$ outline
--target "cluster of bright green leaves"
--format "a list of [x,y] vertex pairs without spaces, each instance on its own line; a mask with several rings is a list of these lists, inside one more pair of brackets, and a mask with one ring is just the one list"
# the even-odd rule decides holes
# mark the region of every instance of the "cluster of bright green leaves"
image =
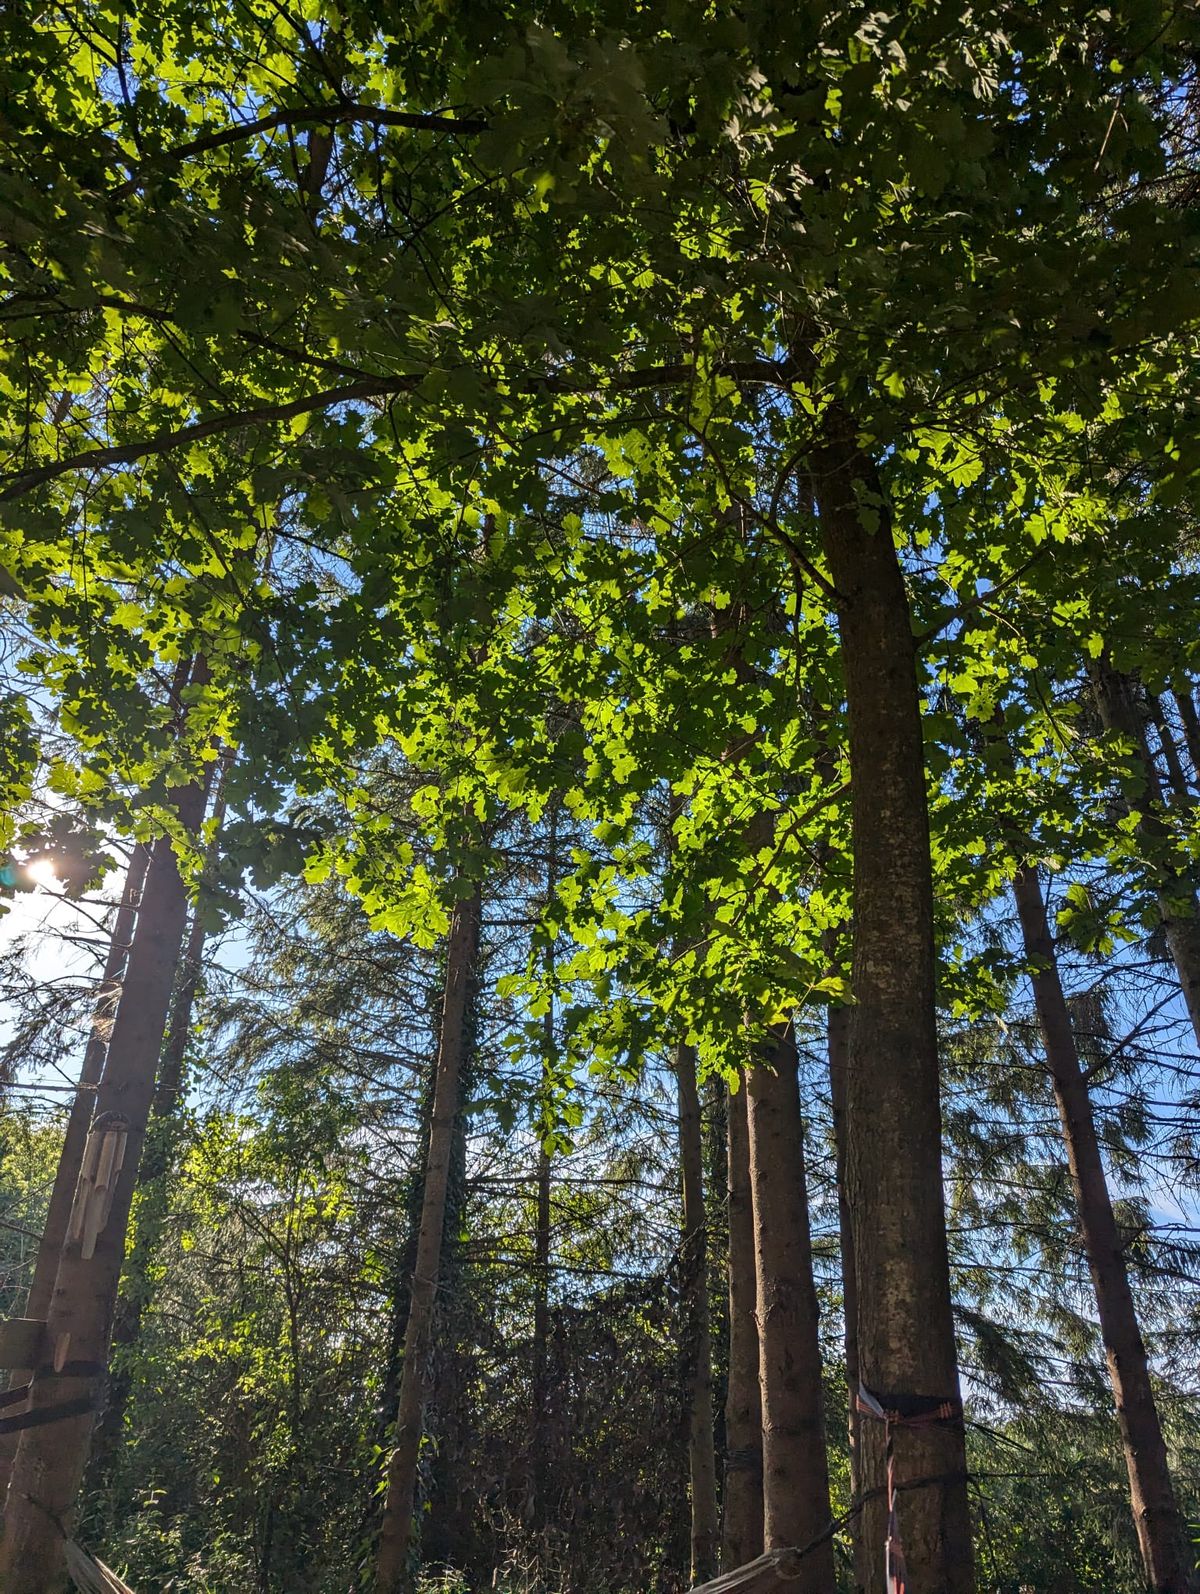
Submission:
[[[29,657],[84,751],[77,781],[140,788],[161,773],[137,737],[152,671],[200,649],[213,660],[211,734],[241,747],[232,797],[244,808],[237,845],[267,844],[266,878],[300,862],[339,868],[382,925],[427,937],[445,926],[446,897],[367,799],[359,770],[377,747],[393,745],[430,774],[437,800],[420,813],[454,880],[505,807],[538,812],[554,790],[596,838],[562,889],[609,1026],[640,1008],[718,1030],[717,1015],[833,993],[826,936],[845,917],[844,813],[822,793],[842,785],[835,629],[803,472],[835,394],[881,461],[910,559],[915,624],[934,630],[928,670],[964,708],[927,717],[944,897],[959,913],[996,883],[992,825],[961,798],[971,751],[964,729],[1057,663],[1085,620],[1070,574],[1111,542],[1110,473],[1134,467],[1143,498],[1164,477],[1182,494],[1191,466],[1172,393],[1193,383],[1189,282],[1195,218],[1145,198],[1167,174],[1170,77],[1189,46],[1186,25],[1139,4],[1105,10],[909,7],[893,14],[834,4],[695,9],[677,2],[551,10],[418,6],[382,19],[362,5],[313,4],[297,19],[253,3],[233,16],[180,1],[13,22],[6,71],[8,333],[0,405],[9,454],[6,558],[44,644]],[[333,787],[348,818],[323,855],[287,803]],[[667,790],[685,809],[666,876],[652,861],[646,802]],[[1017,582],[1029,598],[1014,631],[954,612]],[[718,621],[730,606],[750,614],[742,680]],[[743,821],[774,812],[780,840],[765,858]],[[1156,536],[1137,506],[1119,512],[1137,551]],[[1086,639],[1114,623],[1110,591]],[[743,737],[754,750],[734,776],[729,753]]]

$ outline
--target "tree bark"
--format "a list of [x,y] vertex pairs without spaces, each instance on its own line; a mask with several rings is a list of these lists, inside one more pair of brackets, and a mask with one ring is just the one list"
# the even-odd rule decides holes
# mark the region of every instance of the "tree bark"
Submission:
[[1173,693],[1179,712],[1184,734],[1184,739],[1192,772],[1192,786],[1200,791],[1200,718],[1197,714],[1196,706],[1190,690],[1178,690]]
[[1127,812],[1138,812],[1137,835],[1145,850],[1145,859],[1155,881],[1158,910],[1196,1040],[1200,1047],[1200,916],[1193,887],[1164,856],[1171,842],[1158,775],[1146,741],[1145,729],[1129,678],[1114,669],[1105,650],[1099,659],[1089,661],[1089,675],[1104,730],[1117,733],[1132,744],[1143,787],[1140,804],[1125,798]]
[[1157,731],[1170,786],[1174,797],[1181,803],[1189,803],[1191,795],[1176,742],[1174,732],[1160,698],[1148,693],[1147,698],[1149,710]]
[[409,1584],[409,1559],[437,1281],[441,1259],[447,1194],[456,1122],[460,1111],[460,1082],[468,1039],[468,1018],[478,958],[481,920],[481,896],[478,887],[454,905],[447,947],[446,977],[416,1264],[412,1283],[393,1449],[388,1464],[385,1500],[376,1563],[377,1594],[397,1594]]
[[1186,1594],[1193,1589],[1191,1558],[1185,1555],[1185,1526],[1176,1502],[1144,1344],[1141,1337],[1121,1241],[1108,1190],[1091,1101],[1059,972],[1041,884],[1036,867],[1024,864],[1014,877],[1014,889],[1041,1034],[1060,1118],[1085,1253],[1094,1288],[1129,1479],[1134,1519],[1149,1586],[1158,1594]]
[[690,1594],[782,1594],[796,1582],[796,1574],[804,1559],[805,1547],[791,1547],[765,1552],[750,1562],[731,1569],[709,1583],[692,1590]]
[[706,1581],[717,1574],[719,1531],[714,1437],[712,1360],[707,1258],[707,1227],[703,1179],[703,1137],[694,1048],[683,1043],[675,1049],[674,1062],[678,1091],[683,1220],[681,1246],[683,1327],[691,1513],[690,1554],[692,1583]]
[[[819,529],[836,596],[847,703],[852,796],[854,930],[847,1098],[847,1192],[852,1218],[858,1301],[857,1338],[862,1382],[890,1409],[931,1410],[945,1403],[957,1412],[960,1394],[951,1300],[942,1178],[932,878],[923,742],[910,612],[887,503],[874,462],[858,445],[850,418],[835,407],[810,462]],[[918,1426],[901,1423],[893,1429],[896,1481],[932,1480],[901,1495],[902,1538],[912,1587],[924,1594],[971,1594],[974,1572],[963,1422],[954,1418]],[[885,1424],[873,1420],[862,1423],[862,1480],[870,1495],[862,1516],[870,1594],[883,1594],[887,1501],[873,1492],[885,1483]]]
[[[546,1439],[549,1411],[548,1366],[552,1179],[551,1158],[544,1145],[539,1143],[536,1170],[534,1256],[534,1313],[531,1367],[530,1458],[531,1518],[535,1533],[542,1534],[548,1519],[549,1454]],[[546,1085],[554,1068],[556,1043],[554,989],[555,939],[552,935],[545,951],[543,967],[549,999],[543,1023],[542,1085]],[[548,819],[546,886],[546,913],[552,915],[558,874],[558,801],[551,801]]]
[[[843,1295],[844,1349],[848,1395],[848,1442],[851,1497],[857,1500],[863,1490],[860,1451],[861,1416],[856,1402],[860,1379],[857,1337],[858,1290],[855,1269],[851,1213],[847,1193],[847,1154],[846,1109],[850,1009],[840,1005],[830,1005],[827,1017],[827,1047],[834,1140]],[[852,1547],[853,1587],[856,1594],[865,1586],[864,1544],[860,1518],[856,1515],[850,1524]]]
[[[172,1119],[178,1110],[183,1093],[183,1066],[191,1031],[196,999],[200,985],[207,931],[203,916],[202,896],[194,908],[170,1010],[153,1105],[153,1119],[161,1125]],[[143,1170],[142,1183],[164,1175],[168,1172],[173,1145],[163,1143],[154,1147],[155,1157]]]
[[[180,1133],[178,1110],[183,1088],[183,1069],[202,972],[207,932],[204,910],[220,858],[220,829],[226,816],[221,769],[210,818],[216,829],[209,844],[171,999],[144,1148],[136,1183],[138,1202],[134,1241],[124,1268],[115,1311],[111,1346],[119,1352],[126,1352],[139,1341],[143,1318],[152,1296],[150,1270],[167,1218],[169,1177]],[[98,1419],[92,1445],[89,1487],[110,1468],[122,1431],[132,1389],[131,1371],[119,1353],[111,1370],[105,1408]]]
[[[36,1411],[70,1402],[87,1404],[87,1410],[22,1432],[12,1470],[0,1556],[0,1585],[27,1594],[49,1594],[60,1587],[63,1574],[63,1531],[69,1530],[91,1440],[96,1394],[106,1369],[114,1309],[124,1256],[129,1212],[153,1094],[155,1077],[186,918],[187,898],[171,842],[163,836],[154,845],[96,1104],[94,1127],[110,1113],[126,1120],[128,1138],[108,1217],[88,1258],[78,1238],[65,1237],[48,1314],[48,1342],[66,1363],[61,1377],[49,1365],[38,1369],[32,1381],[29,1408]],[[204,806],[204,790],[197,784],[176,795],[179,820],[192,834],[199,828]]]
[[[402,1238],[389,1285],[388,1327],[388,1347],[373,1437],[381,1452],[386,1450],[395,1431],[404,1353],[404,1338],[410,1310],[412,1281],[416,1270],[417,1247],[423,1207],[425,1168],[423,1156],[412,1168],[404,1182],[402,1198],[396,1207],[403,1221]],[[418,1144],[424,1148],[428,1142],[436,1081],[436,1055],[421,1081],[417,1126]],[[360,1536],[367,1543],[377,1539],[383,1504],[378,1495],[372,1494],[368,1499]]]
[[[747,1072],[746,1095],[756,1271],[762,1434],[764,1547],[767,1551],[814,1544],[828,1526],[831,1516],[823,1408],[823,1385],[817,1296],[814,1285],[796,1047],[790,1026],[774,1031],[760,1061]],[[827,1537],[805,1556],[796,1571],[795,1594],[828,1594],[834,1583],[833,1539]]]
[[543,1147],[539,1147],[536,1174],[536,1202],[534,1248],[534,1314],[531,1362],[531,1393],[530,1434],[532,1527],[539,1535],[547,1525],[548,1457],[545,1436],[549,1413],[548,1369],[550,1255],[551,1243],[551,1159]]
[[728,1332],[729,1338],[727,1393],[725,1409],[726,1448],[721,1559],[722,1570],[729,1571],[757,1558],[763,1551],[762,1448],[754,1226],[750,1185],[747,1097],[744,1082],[727,1097]]
[[[120,994],[150,854],[148,848],[139,842],[132,850],[112,931],[102,979],[96,996],[91,1030],[85,1048],[78,1089],[72,1101],[25,1308],[25,1317],[46,1321],[95,1104],[95,1089],[102,1075],[109,1038]],[[20,1435],[15,1433],[0,1435],[0,1499],[4,1498]],[[33,1368],[13,1371],[9,1385],[14,1388],[32,1377]]]

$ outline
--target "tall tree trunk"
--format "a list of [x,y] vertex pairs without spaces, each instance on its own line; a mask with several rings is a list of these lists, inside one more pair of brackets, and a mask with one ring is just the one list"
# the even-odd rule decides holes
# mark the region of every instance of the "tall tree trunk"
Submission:
[[729,1571],[754,1559],[763,1552],[763,1467],[754,1226],[750,1183],[749,1138],[745,1082],[727,1098],[728,1332],[729,1339],[727,1393],[725,1409],[726,1457],[723,1498],[721,1569]]
[[[856,1402],[860,1381],[857,1339],[858,1298],[851,1216],[846,1184],[847,1154],[846,1114],[850,1009],[842,1005],[829,1005],[827,1019],[827,1047],[834,1140],[841,1266],[843,1290],[844,1350],[848,1396],[848,1442],[851,1497],[857,1499],[862,1491],[860,1448],[861,1415]],[[850,1525],[852,1548],[853,1586],[856,1592],[865,1586],[864,1543],[860,1516],[856,1515]]]
[[1190,690],[1183,689],[1173,693],[1179,713],[1184,735],[1184,740],[1192,770],[1192,786],[1200,791],[1200,718],[1197,714],[1196,706]]
[[550,1256],[551,1244],[551,1158],[544,1148],[539,1146],[536,1172],[534,1256],[534,1311],[531,1368],[530,1456],[531,1460],[531,1516],[534,1533],[541,1534],[548,1521],[548,1455],[545,1438],[549,1412],[548,1368]]
[[1171,843],[1158,776],[1146,740],[1144,722],[1129,679],[1113,668],[1106,649],[1099,659],[1089,661],[1089,675],[1102,724],[1107,731],[1115,732],[1132,743],[1143,786],[1142,798],[1136,803],[1126,800],[1126,810],[1138,813],[1137,834],[1148,855],[1146,859],[1155,881],[1158,910],[1196,1040],[1200,1047],[1200,918],[1194,889],[1165,855]]
[[[382,1453],[386,1450],[395,1432],[403,1364],[405,1331],[410,1313],[412,1280],[415,1274],[424,1195],[425,1161],[421,1155],[408,1174],[392,1221],[403,1234],[389,1284],[387,1353],[372,1436]],[[421,1080],[417,1122],[417,1142],[421,1148],[427,1147],[436,1085],[437,1055]],[[366,1502],[359,1538],[372,1542],[377,1539],[383,1502],[374,1494]]]
[[[196,999],[200,987],[207,934],[205,919],[204,884],[202,880],[200,895],[193,911],[170,1011],[153,1105],[153,1117],[156,1125],[166,1128],[177,1115],[183,1095],[183,1067],[192,1028]],[[156,1136],[156,1144],[150,1149],[140,1182],[144,1184],[167,1174],[174,1149],[174,1135]],[[208,861],[214,865],[217,844],[214,840]]]
[[[154,844],[89,1138],[111,1144],[123,1120],[127,1137],[123,1161],[113,1186],[111,1206],[91,1253],[71,1227],[64,1241],[48,1315],[48,1341],[65,1365],[58,1376],[49,1365],[39,1369],[32,1380],[29,1409],[37,1411],[65,1404],[74,1414],[23,1431],[13,1464],[0,1555],[0,1586],[27,1594],[49,1594],[60,1587],[63,1573],[63,1531],[69,1529],[88,1453],[97,1393],[106,1370],[114,1309],[124,1257],[129,1211],[154,1090],[155,1077],[186,919],[186,893],[170,841],[163,836]],[[197,832],[203,815],[204,791],[196,784],[176,796],[179,819],[188,832]]]
[[177,971],[159,1063],[146,1140],[135,1187],[138,1193],[134,1242],[124,1268],[114,1318],[112,1345],[114,1352],[105,1407],[97,1421],[91,1452],[88,1491],[110,1470],[123,1427],[132,1389],[131,1371],[124,1355],[140,1338],[143,1318],[152,1296],[151,1269],[167,1217],[170,1174],[180,1133],[178,1112],[183,1086],[183,1069],[203,967],[208,899],[219,862],[221,826],[225,815],[222,768],[210,817],[216,829],[208,848],[184,948]]
[[834,408],[824,441],[811,456],[819,528],[836,596],[848,712],[854,864],[853,995],[847,1085],[847,1190],[853,1226],[861,1379],[885,1409],[902,1415],[901,1422],[863,1421],[861,1450],[863,1485],[872,1494],[863,1511],[869,1591],[883,1591],[887,1517],[885,1486],[886,1433],[891,1432],[905,1556],[912,1587],[924,1594],[970,1594],[975,1582],[962,1417],[931,1418],[938,1409],[961,1410],[950,1288],[942,1177],[932,880],[923,743],[911,618],[889,510],[873,460],[857,444],[852,420]]
[[692,1585],[710,1580],[717,1572],[719,1533],[714,1437],[712,1359],[707,1257],[708,1240],[703,1177],[703,1137],[694,1048],[683,1043],[675,1048],[674,1062],[678,1091],[683,1220],[681,1245],[683,1334],[685,1359],[684,1387],[688,1421],[688,1447],[691,1513],[690,1556]]
[[[114,919],[109,948],[81,1068],[78,1089],[72,1101],[25,1309],[25,1317],[45,1321],[48,1315],[63,1244],[66,1235],[95,1104],[95,1088],[101,1080],[109,1037],[117,1008],[150,855],[148,848],[139,842],[131,853],[118,909]],[[12,1433],[0,1436],[0,1499],[4,1498],[20,1435]],[[26,1382],[32,1376],[32,1368],[12,1372],[10,1388]]]
[[[548,1514],[549,1454],[545,1438],[549,1414],[548,1364],[552,1181],[551,1158],[544,1145],[539,1143],[535,1181],[534,1286],[534,1313],[531,1364],[531,1387],[530,1478],[532,1527],[539,1536],[547,1526]],[[542,1086],[547,1085],[556,1062],[555,1002],[553,985],[555,966],[555,938],[552,934],[545,950],[543,966],[549,999],[543,1022]],[[549,811],[545,907],[547,915],[553,915],[558,873],[558,800],[552,800]]]
[[[389,1352],[381,1393],[377,1434],[381,1450],[389,1443],[396,1424],[403,1364],[405,1332],[410,1314],[412,1280],[416,1270],[417,1249],[423,1206],[425,1170],[423,1165],[410,1174],[400,1208],[404,1223],[404,1236],[392,1282],[390,1308]],[[419,1143],[428,1144],[435,1070],[431,1070],[427,1088],[423,1086],[418,1123]],[[377,1501],[372,1516],[378,1517],[379,1509]]]
[[471,1294],[463,1290],[462,1222],[467,1195],[467,1140],[464,1109],[472,1098],[476,1073],[476,1039],[478,1032],[478,981],[473,978],[468,1002],[458,1092],[460,1108],[454,1125],[436,1292],[424,1422],[425,1435],[430,1441],[430,1462],[426,1477],[419,1478],[413,1512],[419,1511],[420,1561],[459,1565],[461,1556],[469,1556],[469,1512],[462,1512],[463,1486],[461,1463],[474,1427],[470,1415],[473,1381],[471,1348],[477,1343],[477,1325],[471,1307]]
[[[797,1054],[791,1026],[775,1031],[759,1062],[748,1070],[746,1086],[751,1191],[755,1244],[762,1422],[764,1549],[811,1546],[825,1531],[831,1518],[825,1433],[818,1305],[813,1275]],[[828,1594],[834,1583],[833,1539],[827,1537],[798,1563],[795,1594]]]
[[1036,867],[1025,864],[1014,877],[1014,889],[1041,1034],[1061,1122],[1084,1247],[1094,1289],[1129,1478],[1134,1519],[1148,1582],[1156,1594],[1184,1594],[1193,1589],[1191,1558],[1186,1555],[1184,1525],[1176,1503],[1145,1350],[1139,1328],[1120,1237],[1108,1190],[1089,1091],[1059,973],[1042,890]]
[[419,1454],[421,1443],[437,1280],[440,1266],[448,1185],[456,1124],[460,1109],[460,1082],[468,1039],[468,1018],[480,943],[481,897],[478,887],[454,904],[447,946],[446,977],[416,1263],[412,1284],[393,1449],[388,1464],[386,1491],[376,1563],[377,1594],[395,1594],[407,1585]]
[[1171,790],[1177,800],[1185,803],[1190,800],[1190,792],[1173,730],[1160,697],[1147,693],[1147,702],[1158,736]]

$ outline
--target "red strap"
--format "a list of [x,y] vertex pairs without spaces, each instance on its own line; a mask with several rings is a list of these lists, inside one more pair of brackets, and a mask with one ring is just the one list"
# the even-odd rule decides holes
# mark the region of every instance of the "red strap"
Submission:
[[907,1576],[901,1539],[896,1497],[895,1462],[890,1423],[887,1429],[887,1482],[888,1516],[887,1535],[885,1547],[885,1573],[889,1594],[907,1594]]
[[877,1396],[861,1383],[856,1396],[856,1405],[859,1412],[884,1422],[886,1453],[887,1533],[885,1545],[885,1575],[888,1594],[910,1594],[901,1537],[897,1499],[898,1495],[894,1446],[894,1430],[899,1427],[912,1428],[931,1426],[955,1417],[961,1410],[958,1400],[930,1401],[921,1409],[906,1414],[884,1404],[885,1397]]

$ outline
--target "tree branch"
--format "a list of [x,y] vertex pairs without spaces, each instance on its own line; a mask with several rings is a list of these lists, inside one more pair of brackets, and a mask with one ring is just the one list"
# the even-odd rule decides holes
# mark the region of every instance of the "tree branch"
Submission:
[[[358,400],[396,396],[417,390],[427,373],[389,377],[370,377],[279,403],[210,417],[134,443],[89,449],[17,474],[0,475],[0,503],[12,501],[51,481],[75,471],[102,469],[131,463],[246,426],[283,421]],[[531,395],[601,392],[607,389],[627,393],[677,385],[690,379],[694,368],[684,362],[630,370],[605,379],[576,379],[551,373],[513,383],[513,392]],[[788,380],[780,362],[738,361],[714,373],[735,376],[739,381],[772,384]]]
[[0,503],[11,501],[48,482],[76,470],[91,470],[123,465],[244,426],[289,419],[345,402],[409,390],[418,385],[420,377],[360,381],[281,403],[213,417],[130,444],[89,449],[8,478],[0,494]]
[[[476,135],[485,131],[488,124],[481,119],[452,117],[431,113],[408,112],[353,102],[336,104],[283,107],[253,121],[239,124],[207,134],[173,148],[156,152],[147,163],[163,160],[177,162],[248,139],[281,127],[308,124],[334,125],[348,123],[401,127],[416,131],[444,132],[460,135]],[[118,197],[137,190],[141,178],[135,176],[113,190]]]

